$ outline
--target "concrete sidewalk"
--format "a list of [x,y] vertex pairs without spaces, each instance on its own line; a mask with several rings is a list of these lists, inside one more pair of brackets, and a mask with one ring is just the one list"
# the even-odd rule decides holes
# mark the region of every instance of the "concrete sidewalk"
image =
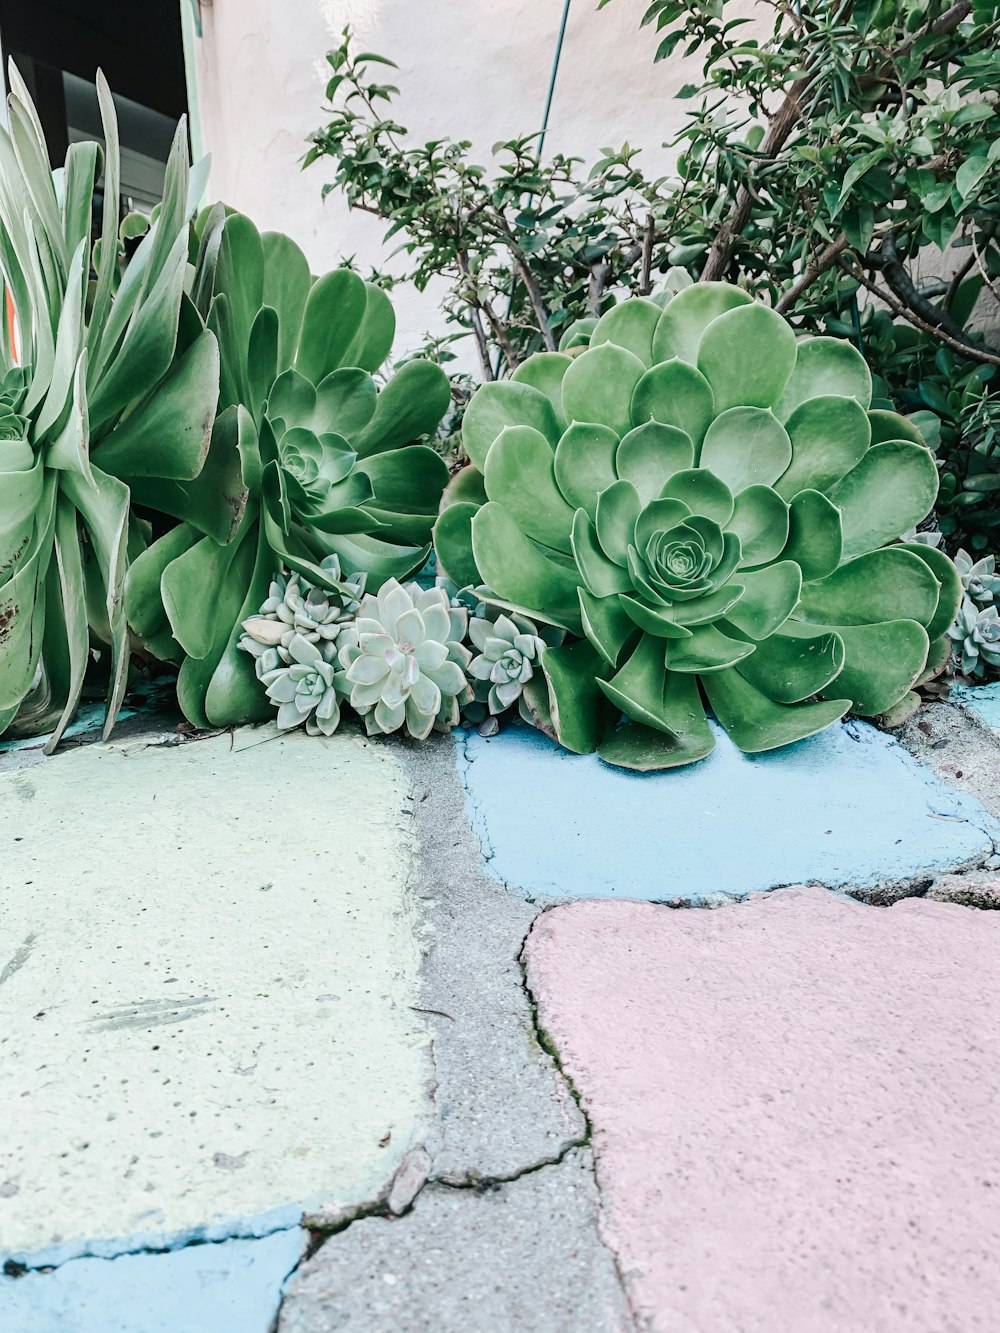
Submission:
[[[329,1330],[811,1330],[840,1333],[876,1285],[877,1330],[971,1329],[998,1289],[995,1137],[980,1122],[997,1095],[996,916],[956,902],[990,903],[1000,864],[1000,744],[968,710],[942,703],[922,712],[899,743],[854,723],[788,751],[751,761],[727,751],[687,772],[631,779],[520,731],[413,745],[278,736],[268,728],[187,741],[167,730],[70,750],[46,762],[30,748],[0,756],[0,830],[6,875],[0,911],[0,1251],[0,1328],[9,1333],[319,1333]],[[828,887],[769,895],[761,891],[804,880]],[[941,1231],[958,1205],[967,1231]],[[712,914],[668,904],[728,904]]]

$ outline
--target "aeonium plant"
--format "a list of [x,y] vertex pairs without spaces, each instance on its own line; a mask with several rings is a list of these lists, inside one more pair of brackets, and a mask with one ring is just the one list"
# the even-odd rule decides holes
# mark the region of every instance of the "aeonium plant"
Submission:
[[744,752],[761,752],[807,737],[850,713],[899,720],[918,704],[913,686],[944,662],[961,585],[951,560],[933,547],[898,539],[931,511],[938,487],[935,464],[917,431],[896,413],[871,410],[871,376],[853,346],[825,336],[798,340],[784,319],[734,286],[703,282],[684,289],[665,305],[633,298],[601,317],[581,354],[541,353],[524,362],[509,381],[480,387],[465,414],[464,439],[472,464],[450,483],[434,534],[439,565],[459,585],[474,583],[485,603],[565,632],[541,657],[542,672],[524,692],[536,723],[568,747],[632,769],[666,768],[698,760],[715,746],[706,707]]
[[448,382],[440,366],[412,360],[378,383],[374,377],[389,355],[395,328],[391,303],[381,290],[345,267],[314,279],[302,251],[282,233],[259,233],[248,218],[218,206],[199,218],[197,260],[192,293],[197,310],[218,339],[221,355],[219,407],[211,449],[231,505],[224,522],[208,533],[200,522],[202,493],[180,486],[155,496],[158,508],[179,520],[136,561],[129,575],[125,604],[131,628],[152,655],[179,663],[178,698],[186,717],[198,727],[262,720],[270,713],[250,656],[239,650],[245,622],[257,614],[278,571],[287,569],[337,598],[343,581],[364,578],[370,591],[419,570],[430,552],[430,534],[448,472],[443,462],[421,439],[435,429],[451,401]]

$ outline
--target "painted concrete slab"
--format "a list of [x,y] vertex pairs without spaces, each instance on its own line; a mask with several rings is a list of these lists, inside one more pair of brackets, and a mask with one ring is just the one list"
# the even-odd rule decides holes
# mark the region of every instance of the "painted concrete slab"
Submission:
[[640,903],[574,903],[541,914],[526,945],[527,975],[543,1028],[554,1042],[590,1116],[604,1211],[603,1232],[617,1256],[640,1327],[673,1332],[803,1333],[993,1333],[1000,1302],[1000,914],[910,898],[881,910],[813,888],[780,891],[714,912],[677,911]]
[[256,1240],[242,1239],[216,1244],[199,1244],[163,1254],[126,1254],[111,1260],[93,1258],[73,1259],[51,1273],[30,1273],[20,1278],[0,1279],[0,1327],[7,1333],[181,1333],[268,1333],[279,1305],[283,1283],[300,1259],[304,1233],[293,1227]]
[[577,1148],[564,1161],[487,1190],[455,1189],[433,1184],[418,1196],[413,1212],[396,1220],[372,1218],[353,1223],[346,1231],[330,1238],[297,1272],[287,1287],[277,1333],[372,1333],[399,1329],[409,1333],[620,1333],[631,1327],[611,1255],[595,1234],[598,1199],[590,1151]]
[[695,765],[663,773],[638,775],[609,767],[593,756],[573,756],[530,728],[515,727],[492,739],[464,733],[458,741],[457,762],[467,792],[470,816],[492,876],[540,897],[611,897],[698,902],[717,894],[738,895],[806,881],[841,887],[874,885],[977,863],[992,854],[1000,827],[976,798],[949,789],[886,734],[853,720],[783,750],[755,756],[743,755],[720,730],[715,753]]
[[345,735],[327,741],[264,730],[168,748],[90,746],[0,777],[0,849],[4,883],[0,906],[0,1251],[36,1264],[181,1242],[188,1237],[239,1235],[251,1220],[272,1209],[354,1205],[377,1198],[421,1130],[429,1104],[425,1019],[417,1012],[420,959],[408,889],[414,821],[404,813],[409,784],[391,751]]
[[966,686],[952,686],[951,696],[964,706],[970,709],[993,729],[1000,729],[1000,681],[995,681],[990,684],[970,687]]

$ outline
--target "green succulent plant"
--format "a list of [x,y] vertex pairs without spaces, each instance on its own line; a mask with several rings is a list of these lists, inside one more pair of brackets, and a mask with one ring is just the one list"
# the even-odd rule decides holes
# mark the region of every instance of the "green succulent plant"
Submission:
[[641,769],[670,767],[702,758],[715,746],[705,705],[743,751],[759,753],[810,736],[851,711],[863,716],[887,715],[902,706],[942,645],[962,591],[955,568],[943,552],[897,539],[931,511],[938,487],[935,463],[916,430],[895,413],[870,410],[872,377],[852,345],[825,336],[798,340],[784,319],[736,287],[701,282],[680,291],[665,306],[635,298],[615,307],[596,323],[587,349],[573,356],[543,352],[524,361],[510,380],[481,386],[466,411],[463,439],[472,464],[450,483],[435,530],[436,555],[443,572],[459,585],[477,583],[486,603],[565,630],[565,640],[542,655],[545,685],[525,691],[536,721],[573,751],[596,751],[610,763]]
[[985,608],[997,601],[1000,602],[1000,575],[996,571],[996,556],[990,555],[976,560],[962,548],[955,556],[955,565],[960,577],[965,594],[980,608]]
[[967,596],[963,601],[949,633],[954,649],[956,664],[962,673],[973,678],[980,678],[986,675],[988,668],[1000,669],[1000,616],[996,605],[990,604],[981,608]]
[[473,616],[469,619],[468,638],[478,651],[469,664],[469,674],[476,699],[487,706],[490,714],[495,716],[504,712],[520,700],[524,690],[539,668],[546,645],[536,633],[533,625],[522,617],[501,615],[495,617]]
[[336,639],[345,626],[352,623],[365,589],[366,576],[363,572],[343,579],[338,556],[325,557],[320,566],[330,583],[322,588],[314,586],[297,573],[282,572],[271,583],[267,597],[256,615],[243,622],[246,637],[238,645],[254,654],[256,646],[286,648],[295,634],[319,646],[328,661],[335,661]]
[[[96,78],[106,151],[91,141],[71,144],[62,171],[52,173],[40,120],[15,66],[10,66],[9,130],[0,130],[0,271],[15,312],[15,338],[4,325],[0,348],[0,734],[11,725],[33,689],[52,699],[55,731],[46,749],[54,748],[78,705],[93,641],[100,641],[109,681],[106,733],[111,730],[125,688],[129,646],[121,592],[127,560],[144,547],[149,528],[130,515],[130,490],[136,485],[150,492],[193,482],[205,465],[218,391],[219,359],[215,335],[206,330],[185,293],[189,220],[204,183],[207,163],[189,174],[185,126],[179,125],[167,164],[163,201],[128,259],[118,229],[120,171],[117,122],[111,94],[102,74]],[[102,174],[105,201],[99,241],[91,248],[93,194]]]
[[351,706],[364,717],[368,734],[390,733],[404,728],[415,739],[425,739],[434,727],[446,730],[459,724],[461,703],[471,695],[466,674],[472,655],[463,643],[469,623],[466,610],[451,605],[443,588],[422,589],[415,582],[404,586],[393,578],[384,583],[377,595],[365,594],[352,629],[344,631],[337,655],[349,687]]
[[212,438],[216,485],[232,500],[226,520],[209,533],[197,521],[203,497],[194,490],[176,487],[169,510],[179,522],[134,563],[125,595],[129,622],[148,650],[160,658],[179,662],[178,697],[185,715],[196,725],[224,725],[268,716],[250,659],[239,647],[243,624],[264,601],[276,571],[284,567],[336,595],[340,581],[323,562],[335,555],[345,578],[364,574],[372,588],[420,569],[430,552],[430,532],[448,472],[438,454],[415,440],[435,429],[450,403],[449,383],[438,365],[410,360],[379,388],[373,376],[389,355],[395,320],[386,294],[347,268],[313,279],[302,251],[286,235],[259,232],[247,218],[218,206],[199,218],[197,261],[192,293],[198,311],[218,338],[221,355],[219,410]]

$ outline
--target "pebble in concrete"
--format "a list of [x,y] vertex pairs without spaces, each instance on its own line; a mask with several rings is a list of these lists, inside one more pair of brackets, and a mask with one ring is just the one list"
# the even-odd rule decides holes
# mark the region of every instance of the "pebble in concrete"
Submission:
[[163,1254],[126,1254],[111,1260],[92,1258],[71,1260],[51,1273],[31,1273],[16,1279],[5,1279],[0,1286],[0,1325],[5,1333],[181,1333],[269,1333],[281,1296],[282,1285],[300,1258],[303,1232],[297,1227],[254,1240],[242,1239],[216,1244],[199,1244]]
[[975,798],[950,790],[890,737],[865,724],[851,721],[784,750],[753,756],[744,755],[718,730],[716,752],[695,765],[659,774],[632,774],[562,750],[538,732],[516,727],[489,741],[473,733],[459,738],[458,766],[467,790],[471,816],[491,875],[532,895],[698,901],[720,894],[738,895],[803,881],[860,889],[914,879],[982,861],[993,852],[998,825]]
[[1000,1141],[995,1130],[1000,1081],[1000,914],[909,898],[888,909],[871,908],[814,888],[783,890],[714,912],[679,912],[640,903],[579,903],[555,908],[538,918],[526,947],[528,982],[538,1004],[539,1022],[557,1046],[591,1120],[604,1212],[603,1234],[616,1252],[640,1326],[671,1333],[800,1331],[804,1333],[988,1333],[1000,1308]]
[[377,1201],[422,1129],[430,1104],[425,1016],[418,1013],[420,957],[408,889],[414,821],[405,814],[406,778],[390,750],[344,735],[328,741],[263,731],[170,748],[90,746],[0,777],[0,837],[5,885],[0,907],[0,1235],[3,1251],[36,1265],[246,1231],[246,1220],[281,1206],[348,1208]]
[[598,1202],[590,1152],[576,1148],[561,1163],[536,1170],[512,1182],[480,1191],[429,1185],[418,1197],[412,1212],[396,1220],[372,1218],[354,1222],[347,1230],[329,1239],[289,1282],[282,1308],[277,1333],[368,1333],[399,1329],[417,1333],[621,1333],[630,1326],[611,1255],[594,1237]]

